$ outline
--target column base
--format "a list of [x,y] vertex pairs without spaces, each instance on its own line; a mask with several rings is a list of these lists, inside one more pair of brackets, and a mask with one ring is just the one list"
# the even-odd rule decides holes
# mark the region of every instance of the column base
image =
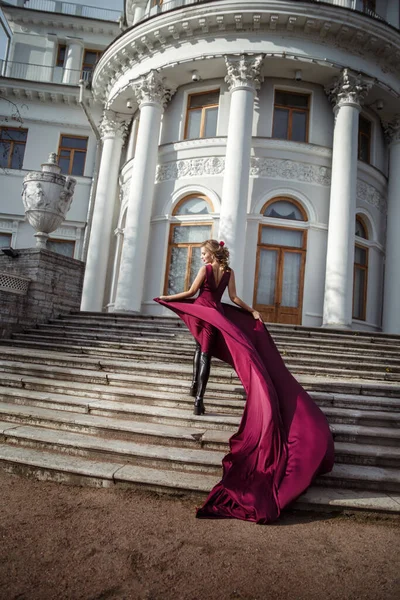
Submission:
[[321,326],[321,328],[328,329],[337,329],[345,331],[352,331],[352,327],[351,325],[347,325],[340,323],[323,323]]

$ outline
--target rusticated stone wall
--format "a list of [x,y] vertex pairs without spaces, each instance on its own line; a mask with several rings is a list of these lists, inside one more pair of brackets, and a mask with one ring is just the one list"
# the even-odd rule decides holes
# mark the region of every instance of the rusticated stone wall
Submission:
[[7,337],[13,332],[42,323],[63,313],[67,313],[73,310],[79,310],[85,266],[83,262],[46,250],[30,249],[21,249],[17,258],[12,258],[0,253],[0,273],[23,277],[31,280],[26,295],[21,295],[8,291],[0,290],[0,337]]

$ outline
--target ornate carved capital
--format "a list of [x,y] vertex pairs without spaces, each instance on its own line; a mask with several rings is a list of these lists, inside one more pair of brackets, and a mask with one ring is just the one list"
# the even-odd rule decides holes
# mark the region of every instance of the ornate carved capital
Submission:
[[109,137],[115,137],[119,136],[124,138],[127,133],[129,124],[127,120],[125,115],[121,115],[111,110],[106,110],[103,114],[102,120],[100,125],[100,129],[101,135],[103,140]]
[[389,144],[396,143],[400,142],[400,113],[394,117],[393,120],[386,124],[385,129],[384,127],[385,136]]
[[326,87],[325,91],[334,108],[335,109],[347,104],[353,105],[361,107],[367,94],[373,83],[373,79],[366,77],[354,72],[349,69],[345,68],[341,73],[340,77],[331,85]]
[[243,55],[237,56],[224,56],[227,70],[227,74],[224,80],[227,82],[230,91],[242,87],[249,87],[256,91],[260,88],[261,80],[261,69],[264,56],[262,55]]
[[136,84],[134,84],[133,88],[139,107],[144,103],[149,102],[158,104],[164,107],[170,100],[174,92],[165,82],[158,72],[154,70],[152,70]]

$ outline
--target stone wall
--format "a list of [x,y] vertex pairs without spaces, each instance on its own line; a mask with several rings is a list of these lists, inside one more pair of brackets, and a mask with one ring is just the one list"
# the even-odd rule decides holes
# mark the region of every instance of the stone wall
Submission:
[[7,337],[11,332],[34,326],[37,323],[42,323],[63,313],[67,313],[73,310],[79,310],[85,266],[83,262],[46,250],[30,249],[21,249],[17,258],[12,258],[0,253],[0,273],[24,277],[31,279],[26,296],[0,290],[0,337]]

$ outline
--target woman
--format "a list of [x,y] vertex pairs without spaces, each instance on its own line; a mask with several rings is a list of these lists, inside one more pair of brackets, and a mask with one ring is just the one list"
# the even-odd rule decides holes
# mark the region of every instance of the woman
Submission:
[[[199,518],[235,518],[268,524],[278,517],[282,509],[298,497],[310,484],[314,477],[333,469],[333,442],[325,416],[287,369],[258,312],[245,304],[236,294],[234,274],[228,265],[229,253],[223,242],[208,240],[202,245],[201,254],[204,264],[188,292],[154,299],[182,317],[198,344],[195,356],[194,379],[191,390],[196,390],[195,415],[204,414],[203,397],[209,374],[211,354],[234,367],[248,396],[238,432],[230,438],[230,451],[223,461],[223,478],[210,493],[203,507],[196,512]],[[231,300],[241,308],[221,303],[222,296],[227,286]],[[199,290],[200,294],[194,301],[189,299]]]

